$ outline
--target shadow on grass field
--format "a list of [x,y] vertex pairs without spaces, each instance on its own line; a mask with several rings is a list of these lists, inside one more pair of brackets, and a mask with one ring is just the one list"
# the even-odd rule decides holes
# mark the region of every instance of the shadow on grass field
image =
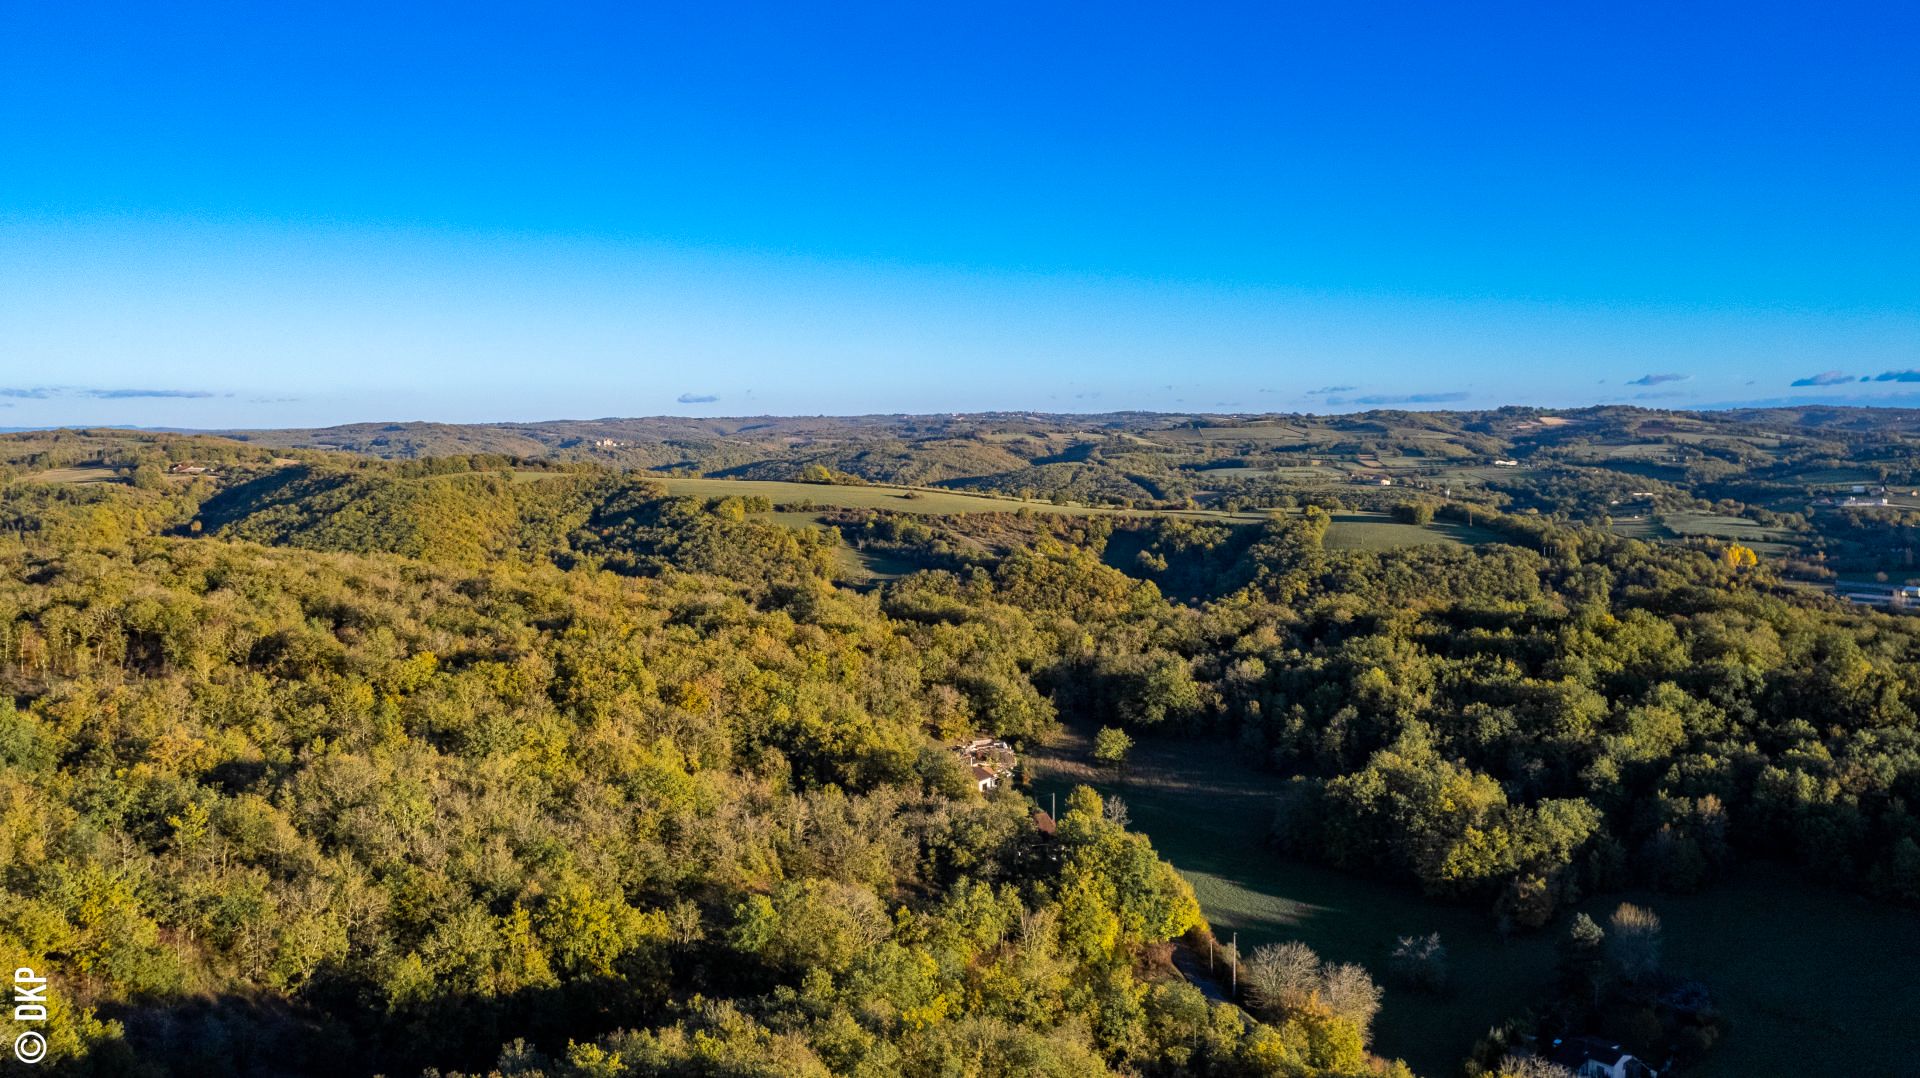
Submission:
[[[1479,1035],[1549,991],[1554,979],[1554,940],[1565,927],[1502,941],[1483,906],[1434,903],[1405,888],[1281,858],[1264,845],[1277,777],[1248,768],[1235,746],[1222,742],[1142,740],[1127,776],[1119,781],[1087,764],[1086,733],[1070,731],[1029,757],[1040,801],[1083,782],[1124,800],[1134,825],[1191,881],[1208,919],[1223,939],[1238,931],[1243,952],[1265,943],[1299,938],[1330,960],[1362,962],[1384,983],[1389,953],[1397,936],[1439,931],[1448,950],[1452,985],[1438,998],[1388,984],[1373,1036],[1377,1053],[1404,1058],[1423,1076],[1452,1075]],[[1728,1037],[1691,1075],[1719,1078],[1756,1074],[1841,1075],[1920,1075],[1920,995],[1911,986],[1911,971],[1920,965],[1920,916],[1804,882],[1785,871],[1761,865],[1698,895],[1614,894],[1590,900],[1580,907],[1600,921],[1622,900],[1653,908],[1665,923],[1666,967],[1707,982],[1728,1019]]]

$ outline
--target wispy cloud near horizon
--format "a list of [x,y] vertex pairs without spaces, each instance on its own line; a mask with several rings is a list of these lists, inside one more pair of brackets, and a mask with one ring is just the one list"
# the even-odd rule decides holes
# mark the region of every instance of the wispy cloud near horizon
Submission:
[[1677,373],[1648,373],[1625,384],[1637,386],[1654,386],[1663,384],[1688,380],[1690,376],[1685,374]]
[[1472,395],[1465,391],[1448,391],[1395,395],[1370,395],[1358,397],[1328,397],[1326,404],[1340,406],[1348,405],[1381,406],[1405,404],[1428,404],[1464,401]]
[[61,386],[42,386],[38,387],[0,387],[0,396],[19,399],[44,400],[59,398],[76,398],[108,400],[147,399],[201,399],[212,398],[219,395],[209,391],[174,389],[104,388]]
[[1789,384],[1793,387],[1811,387],[1828,386],[1849,383],[1854,380],[1852,375],[1836,370],[1831,370],[1794,380]]
[[146,398],[182,399],[202,399],[216,396],[213,392],[190,390],[143,389],[103,389],[85,391],[82,395],[98,399],[123,399]]

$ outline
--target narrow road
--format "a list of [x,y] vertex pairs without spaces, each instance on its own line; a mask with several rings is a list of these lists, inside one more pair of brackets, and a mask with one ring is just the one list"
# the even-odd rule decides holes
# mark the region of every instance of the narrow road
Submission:
[[1211,1001],[1221,1003],[1235,1003],[1229,993],[1224,965],[1219,965],[1215,971],[1209,971],[1206,955],[1195,952],[1184,944],[1175,944],[1172,955],[1172,962],[1186,980],[1200,990]]

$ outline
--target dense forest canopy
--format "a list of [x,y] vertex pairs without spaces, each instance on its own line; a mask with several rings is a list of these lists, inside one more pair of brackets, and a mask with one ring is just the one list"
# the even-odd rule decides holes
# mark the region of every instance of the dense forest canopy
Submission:
[[[1370,1073],[1366,971],[1329,966],[1240,1007],[1213,1001],[1171,967],[1168,945],[1208,932],[1190,887],[1090,789],[1070,796],[1051,835],[1018,787],[982,794],[948,744],[982,731],[1024,747],[1065,723],[1154,736],[1231,736],[1272,771],[1275,849],[1480,906],[1515,933],[1540,930],[1577,897],[1639,886],[1697,890],[1744,860],[1777,859],[1887,902],[1920,905],[1920,622],[1844,605],[1784,579],[1793,558],[1707,535],[1635,539],[1582,507],[1597,488],[1580,462],[1512,487],[1396,495],[1394,529],[1475,540],[1372,548],[1334,544],[1344,506],[1314,482],[1289,488],[1250,517],[1182,515],[1161,484],[1128,512],[950,514],[777,504],[766,496],[676,497],[659,470],[552,454],[376,459],[204,437],[95,432],[5,438],[0,508],[0,951],[57,975],[56,1063],[76,1073],[931,1074],[1344,1075]],[[1119,429],[1041,466],[1114,470],[1153,436]],[[1457,453],[1512,451],[1498,416],[1432,421]],[[1591,450],[1551,424],[1532,427],[1532,451],[1572,461]],[[1795,438],[1849,440],[1856,431],[1800,415]],[[919,460],[917,482],[955,480],[951,455]],[[892,567],[851,587],[849,557]],[[1360,452],[1423,440],[1413,423]],[[1702,499],[1677,471],[1662,499]],[[1867,433],[1883,449],[1907,437],[1897,423]],[[836,457],[825,476],[859,478],[855,460]]]

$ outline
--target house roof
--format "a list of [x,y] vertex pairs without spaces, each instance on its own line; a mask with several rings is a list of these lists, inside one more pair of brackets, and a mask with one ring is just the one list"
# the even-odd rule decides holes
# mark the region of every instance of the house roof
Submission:
[[1591,1036],[1580,1036],[1556,1041],[1549,1056],[1553,1062],[1574,1066],[1589,1061],[1594,1061],[1610,1067],[1629,1055],[1622,1045]]
[[1057,826],[1050,814],[1043,810],[1036,809],[1033,814],[1033,820],[1036,830],[1040,833],[1050,837],[1057,835]]
[[973,776],[976,780],[990,780],[996,777],[994,772],[986,768],[976,764],[971,769]]

